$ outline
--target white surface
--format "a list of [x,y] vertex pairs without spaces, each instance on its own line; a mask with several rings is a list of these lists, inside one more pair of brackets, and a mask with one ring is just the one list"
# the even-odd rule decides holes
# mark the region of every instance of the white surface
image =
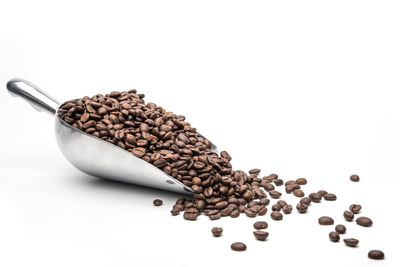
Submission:
[[[0,266],[199,266],[251,266],[255,264],[274,266],[295,264],[317,266],[326,261],[328,266],[399,266],[398,243],[398,203],[400,144],[399,72],[400,68],[400,3],[395,1],[113,1],[111,5],[102,1],[28,1],[2,0],[0,4],[0,114],[1,118],[0,217]],[[168,214],[177,195],[122,184],[100,181],[78,172],[61,155],[54,140],[52,117],[38,113],[25,103],[8,95],[5,90],[5,82],[12,77],[27,78],[60,100],[135,88],[147,95],[146,99],[182,115],[222,149],[230,151],[235,169],[261,168],[264,175],[275,171],[284,179],[307,177],[309,182],[304,191],[325,189],[338,194],[338,202],[311,205],[308,215],[291,214],[281,222],[273,222],[269,216],[252,219],[242,216],[237,219],[226,218],[213,222],[202,216],[196,223]],[[343,222],[342,213],[352,202],[363,204],[362,215],[373,217],[374,226],[368,230],[347,222],[348,236],[361,239],[356,249],[329,242],[327,234],[334,228],[317,225],[317,217],[330,214],[338,222]],[[252,222],[265,218],[268,222],[270,235],[267,242],[257,242],[252,235]],[[386,261],[378,262],[367,259],[367,251],[377,248],[386,252]],[[249,246],[245,253],[232,252],[229,247],[233,241],[243,241]],[[224,226],[223,238],[213,238],[209,232],[212,226]],[[360,175],[361,183],[351,183],[348,178],[353,172]],[[165,206],[152,207],[153,198],[163,198]],[[287,198],[294,205],[296,200],[292,196]]]

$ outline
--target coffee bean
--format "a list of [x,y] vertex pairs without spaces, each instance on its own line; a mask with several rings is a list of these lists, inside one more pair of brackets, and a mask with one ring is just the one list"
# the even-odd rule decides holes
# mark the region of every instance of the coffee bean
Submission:
[[274,182],[276,186],[282,186],[283,184],[283,180],[281,179],[276,179]]
[[146,152],[146,149],[141,147],[137,147],[137,148],[132,149],[132,154],[135,156],[140,158],[144,156]]
[[272,198],[277,199],[281,197],[279,196],[283,195],[279,192],[275,190],[271,190],[270,192],[269,190],[269,193],[271,197]]
[[244,211],[245,213],[248,217],[256,217],[257,213],[258,212],[253,209],[249,208],[248,208]]
[[262,205],[266,206],[269,205],[270,201],[268,198],[262,198],[261,200],[260,198],[259,204]]
[[222,227],[213,227],[211,230],[212,234],[216,237],[220,237],[222,235],[223,229]]
[[333,242],[338,242],[340,239],[340,237],[338,233],[334,231],[333,231],[329,233],[329,239]]
[[221,212],[216,213],[211,215],[209,215],[209,217],[211,220],[216,220],[220,219],[222,215],[221,216]]
[[286,201],[282,200],[279,200],[277,203],[281,208],[287,205]]
[[159,199],[155,199],[153,202],[153,205],[156,206],[161,206],[163,203],[163,201]]
[[244,251],[248,248],[247,247],[244,243],[240,242],[236,242],[232,244],[231,245],[231,249],[235,251]]
[[239,217],[240,216],[240,212],[237,208],[236,210],[234,210],[230,213],[230,217],[235,218]]
[[282,211],[286,214],[290,214],[291,213],[293,208],[292,207],[291,205],[285,205],[282,209]]
[[296,179],[295,183],[299,185],[306,185],[307,183],[307,179],[305,178],[300,178]]
[[272,205],[272,210],[275,211],[280,211],[281,210],[281,206],[279,204],[276,204]]
[[258,231],[254,231],[253,233],[256,239],[261,241],[265,241],[267,238],[269,234],[268,232],[259,230]]
[[293,195],[297,197],[304,197],[304,193],[301,189],[297,189],[293,191]]
[[358,245],[359,241],[359,240],[352,238],[348,238],[343,240],[346,245],[350,247],[356,247]]
[[331,193],[328,193],[323,196],[326,201],[335,201],[337,199],[336,195]]
[[319,224],[322,225],[330,225],[334,224],[334,220],[330,217],[328,216],[321,216],[318,220]]
[[371,250],[370,252],[369,250],[368,257],[371,259],[377,260],[381,260],[384,259],[384,252],[383,252],[380,250]]
[[305,197],[301,199],[300,202],[300,203],[308,205],[311,203],[311,198],[307,197]]
[[355,214],[358,214],[360,211],[362,207],[361,205],[357,204],[352,204],[351,206],[350,204],[349,210]]
[[296,205],[296,209],[297,209],[299,213],[306,213],[308,209],[308,205],[303,203],[299,203]]
[[373,221],[370,218],[366,217],[362,216],[364,217],[360,217],[356,219],[356,223],[361,226],[366,227],[371,227],[373,225]]
[[271,191],[275,189],[274,185],[270,183],[268,183],[264,185],[264,189],[267,191]]
[[258,221],[254,223],[253,226],[254,228],[258,230],[262,229],[266,229],[268,227],[268,223],[264,221]]
[[271,214],[271,218],[274,220],[281,220],[283,219],[283,215],[279,212],[277,211],[273,211]]
[[340,234],[345,234],[346,232],[346,227],[344,225],[340,224],[338,224],[337,226],[336,224],[335,231]]
[[328,195],[328,192],[324,190],[320,190],[316,193],[319,195],[322,197],[324,197],[327,193]]
[[258,215],[262,216],[266,214],[267,212],[267,208],[264,206],[260,206],[258,210]]
[[344,217],[346,221],[353,221],[354,217],[354,216],[353,212],[349,211],[345,211],[343,214]]
[[262,171],[259,169],[256,168],[252,169],[248,172],[251,174],[259,175],[258,174]]
[[311,193],[310,195],[309,193],[309,198],[310,198],[312,202],[319,203],[321,199],[321,196],[317,193]]
[[358,175],[354,174],[350,176],[350,180],[354,182],[359,182],[360,179]]
[[196,220],[199,215],[199,211],[195,208],[187,208],[189,209],[185,210],[184,215],[183,214],[184,219],[193,221]]

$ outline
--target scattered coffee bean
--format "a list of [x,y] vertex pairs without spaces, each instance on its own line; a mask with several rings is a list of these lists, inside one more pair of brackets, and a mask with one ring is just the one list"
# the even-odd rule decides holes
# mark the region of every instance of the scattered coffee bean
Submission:
[[316,193],[322,197],[328,193],[328,192],[324,190],[320,190]]
[[254,223],[253,226],[254,228],[258,230],[262,229],[266,229],[268,227],[268,223],[264,221],[258,221]]
[[282,200],[280,200],[276,203],[282,208],[287,205],[286,201]]
[[300,178],[296,179],[295,183],[299,185],[306,185],[307,183],[307,179],[305,178]]
[[373,222],[370,218],[362,216],[363,217],[360,217],[356,219],[356,223],[360,225],[360,226],[367,227],[371,227],[373,223]]
[[270,192],[269,190],[269,193],[271,197],[272,198],[276,199],[281,198],[279,197],[283,194],[275,190],[271,190]]
[[338,242],[340,239],[340,237],[338,233],[334,231],[333,231],[329,233],[329,239],[333,242]]
[[291,213],[293,208],[292,207],[291,205],[285,205],[282,209],[282,211],[286,214],[290,214]]
[[244,251],[248,248],[247,247],[244,243],[240,242],[236,242],[232,244],[231,245],[231,249],[235,251]]
[[274,182],[276,186],[282,186],[283,184],[283,180],[281,179],[276,179]]
[[253,233],[256,239],[261,241],[265,241],[267,238],[269,234],[269,233],[265,231],[257,230],[258,231],[254,231]]
[[211,230],[212,234],[216,237],[220,237],[222,235],[223,229],[222,227],[213,227]]
[[297,209],[299,213],[306,213],[308,209],[308,205],[303,203],[299,203],[296,205],[296,209]]
[[293,195],[297,197],[304,197],[304,193],[301,189],[297,189],[293,191]]
[[369,250],[368,257],[371,259],[377,260],[381,260],[384,259],[384,252],[380,250],[371,250],[370,252]]
[[309,205],[311,202],[311,198],[307,197],[305,197],[301,199],[300,202],[302,204],[304,204]]
[[252,169],[248,172],[251,174],[259,175],[258,174],[262,171],[259,169],[256,168]]
[[186,210],[185,211],[183,217],[184,215],[184,219],[193,221],[196,220],[199,215],[199,211],[196,208],[192,207],[193,208],[189,208]]
[[346,245],[350,247],[356,247],[358,245],[359,241],[359,240],[352,238],[348,238],[343,240]]
[[337,199],[336,195],[331,193],[328,193],[323,196],[326,201],[335,201]]
[[318,220],[319,224],[322,225],[330,225],[334,224],[334,220],[330,217],[328,216],[321,216]]
[[354,217],[354,216],[353,212],[349,211],[345,211],[343,214],[344,217],[346,221],[353,221]]
[[235,218],[239,217],[240,216],[240,212],[237,208],[236,210],[234,210],[230,213],[230,217]]
[[358,214],[360,211],[362,207],[361,205],[357,204],[352,204],[351,206],[350,204],[349,210],[355,214]]
[[321,200],[321,195],[320,195],[317,193],[311,193],[310,195],[309,193],[309,198],[310,198],[312,202],[319,203]]
[[346,232],[346,227],[344,225],[340,224],[338,224],[337,226],[336,224],[335,231],[340,234],[345,234]]
[[269,205],[270,201],[268,198],[262,198],[261,200],[260,198],[259,204],[262,205],[266,206]]
[[153,205],[156,206],[161,206],[163,203],[163,201],[159,199],[155,199],[153,202]]
[[359,182],[360,179],[358,175],[354,174],[350,176],[350,180],[354,182]]
[[281,210],[281,206],[279,204],[275,204],[272,206],[272,210],[275,211],[280,211]]
[[270,213],[272,214],[270,215],[273,220],[281,220],[283,219],[283,215],[279,212],[278,211],[274,211]]

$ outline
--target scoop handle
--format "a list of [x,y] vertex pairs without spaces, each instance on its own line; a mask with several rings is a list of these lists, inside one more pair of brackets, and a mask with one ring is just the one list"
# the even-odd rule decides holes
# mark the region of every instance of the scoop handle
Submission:
[[32,105],[36,110],[40,111],[44,111],[54,116],[60,104],[52,97],[33,84],[28,81],[19,78],[15,78],[8,81],[7,86],[9,93],[13,96],[22,98]]

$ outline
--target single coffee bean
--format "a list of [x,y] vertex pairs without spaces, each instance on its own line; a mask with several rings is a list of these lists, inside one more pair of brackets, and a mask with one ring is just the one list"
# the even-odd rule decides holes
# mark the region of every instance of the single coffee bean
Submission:
[[256,168],[252,169],[248,172],[251,174],[260,175],[258,174],[262,171],[259,169]]
[[211,230],[212,234],[216,237],[220,237],[222,235],[223,229],[222,227],[213,227]]
[[358,214],[360,211],[362,207],[361,205],[357,204],[352,204],[351,206],[350,204],[349,210],[355,214]]
[[245,213],[248,217],[256,217],[257,213],[258,212],[253,209],[249,208],[248,208],[244,211]]
[[281,220],[283,219],[283,215],[279,212],[277,211],[273,211],[270,216],[272,216],[270,217],[274,220]]
[[267,191],[271,191],[275,189],[275,186],[274,185],[270,183],[266,183],[264,186],[264,189]]
[[358,175],[354,174],[350,176],[350,180],[354,182],[359,182],[360,179]]
[[287,205],[286,201],[282,200],[279,200],[277,203],[281,208]]
[[344,225],[340,224],[338,224],[337,226],[336,224],[335,231],[340,234],[345,234],[346,232],[346,227]]
[[183,214],[184,219],[193,221],[196,220],[199,215],[199,211],[195,208],[190,208],[186,210],[185,209],[184,216]]
[[373,222],[370,218],[366,217],[362,216],[364,217],[360,217],[356,219],[356,223],[360,225],[361,226],[365,227],[369,227],[372,226]]
[[163,203],[163,201],[159,199],[155,199],[153,202],[153,205],[156,206],[161,206]]
[[283,195],[279,192],[275,190],[271,190],[270,192],[269,190],[269,193],[271,197],[272,198],[277,199],[281,197],[279,196]]
[[283,184],[283,180],[281,179],[276,179],[274,182],[276,186],[282,186]]
[[297,197],[304,197],[304,193],[301,189],[297,189],[293,191],[293,195]]
[[281,210],[281,206],[279,204],[276,204],[272,205],[272,210],[275,211],[280,211]]
[[268,227],[268,223],[264,221],[258,221],[254,223],[253,226],[254,228],[258,230],[262,229],[266,229]]
[[237,209],[235,210],[234,210],[230,213],[230,217],[235,218],[239,217],[240,213],[241,212]]
[[308,209],[308,205],[303,203],[299,203],[296,205],[296,209],[297,209],[299,213],[306,213]]
[[220,212],[213,214],[209,215],[209,218],[212,220],[216,220],[220,219],[222,215],[221,212]]
[[269,205],[270,201],[268,198],[262,198],[261,200],[260,198],[259,204],[262,205],[266,206]]
[[269,234],[269,233],[265,231],[257,230],[258,231],[254,231],[253,233],[256,239],[261,241],[265,241],[267,238]]
[[346,221],[353,221],[354,217],[354,216],[353,212],[349,211],[345,211],[343,214],[344,217]]
[[348,238],[343,240],[346,245],[350,247],[356,247],[358,245],[359,241],[359,240],[352,238]]
[[240,242],[236,242],[232,244],[231,245],[231,249],[235,251],[244,251],[248,248],[247,247],[244,243]]
[[338,242],[340,239],[340,237],[338,233],[334,231],[333,231],[329,233],[329,239],[333,242]]
[[295,183],[299,185],[306,185],[307,183],[307,179],[305,178],[300,178],[296,179]]
[[336,195],[331,193],[328,193],[323,196],[326,201],[335,201],[337,199]]
[[368,257],[371,259],[377,260],[381,260],[384,259],[384,252],[380,250],[371,250],[370,252],[369,250]]
[[307,197],[305,197],[301,199],[300,202],[300,203],[308,205],[311,203],[311,198]]
[[260,208],[258,210],[258,215],[262,216],[266,214],[267,212],[267,208],[264,206],[260,206]]
[[292,209],[292,205],[285,205],[282,209],[282,211],[286,214],[290,214],[291,213],[293,208]]
[[309,193],[309,198],[310,198],[312,202],[319,203],[321,199],[321,196],[317,193],[311,193],[310,195]]
[[319,224],[322,225],[330,225],[334,224],[334,220],[330,217],[328,216],[321,216],[318,220]]
[[320,190],[316,193],[322,197],[328,193],[328,192],[324,190]]

